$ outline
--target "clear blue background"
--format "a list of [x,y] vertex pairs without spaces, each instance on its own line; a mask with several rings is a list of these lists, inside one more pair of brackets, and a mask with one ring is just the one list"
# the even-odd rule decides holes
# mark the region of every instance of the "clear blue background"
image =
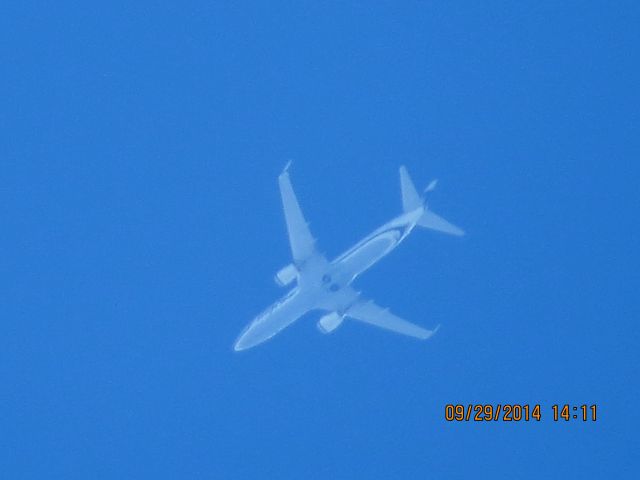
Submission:
[[[107,2],[66,2],[4,2],[0,10],[0,274],[0,470],[6,479],[217,478],[559,478],[638,478],[638,209],[640,10],[637,2],[328,2]],[[441,182],[430,198],[432,208],[469,232],[462,240],[421,230],[356,282],[358,287],[401,316],[428,327],[443,323],[439,334],[425,344],[350,322],[328,337],[314,328],[318,315],[308,315],[268,343],[239,355],[231,350],[236,336],[256,314],[282,294],[271,276],[290,260],[276,179],[289,158],[294,186],[322,250],[333,257],[401,210],[397,166],[405,163],[419,187],[437,176]],[[469,402],[542,404],[541,423],[446,423],[444,405]],[[597,423],[551,421],[551,404],[598,404]]]

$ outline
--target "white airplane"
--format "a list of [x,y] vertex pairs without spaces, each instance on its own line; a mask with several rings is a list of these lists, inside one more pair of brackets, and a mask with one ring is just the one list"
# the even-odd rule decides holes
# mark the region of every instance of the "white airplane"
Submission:
[[[297,280],[297,285],[286,295],[255,318],[240,335],[234,346],[234,350],[239,351],[248,349],[266,341],[311,310],[321,310],[326,312],[316,325],[323,334],[333,332],[348,317],[365,323],[424,340],[432,336],[439,327],[429,330],[402,319],[370,300],[365,299],[350,285],[358,276],[395,248],[413,229],[416,225],[461,237],[465,232],[429,210],[423,198],[419,196],[404,166],[400,167],[400,173],[403,213],[377,229],[333,261],[329,261],[317,251],[315,241],[302,214],[291,184],[288,171],[289,162],[279,177],[279,183],[293,261],[276,273],[275,280],[280,286],[286,286]],[[434,189],[436,184],[435,180],[425,189],[425,193]]]

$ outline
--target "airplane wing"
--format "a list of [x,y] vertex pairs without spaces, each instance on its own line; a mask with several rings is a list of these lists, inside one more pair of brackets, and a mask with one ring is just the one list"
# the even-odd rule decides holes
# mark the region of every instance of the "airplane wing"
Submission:
[[236,351],[245,350],[261,343],[269,339],[286,327],[295,321],[314,307],[313,299],[296,288],[284,297],[269,307],[254,319],[242,333],[235,343],[234,348]]
[[279,178],[279,184],[287,227],[292,254],[294,262],[298,264],[303,262],[308,258],[315,254],[315,240],[311,234],[307,223],[304,218],[290,181],[287,166]]
[[427,339],[433,335],[438,330],[439,325],[433,330],[429,330],[402,319],[391,313],[388,309],[380,307],[372,301],[363,301],[355,304],[347,310],[345,315],[359,321],[398,333],[421,339]]

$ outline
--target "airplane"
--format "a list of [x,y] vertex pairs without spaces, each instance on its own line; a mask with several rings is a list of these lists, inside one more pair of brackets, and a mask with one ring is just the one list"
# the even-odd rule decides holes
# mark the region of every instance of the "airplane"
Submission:
[[[371,233],[351,248],[330,262],[317,250],[315,241],[304,218],[293,189],[288,172],[290,161],[278,178],[292,257],[292,262],[278,271],[274,278],[277,284],[284,287],[296,282],[295,287],[256,317],[244,330],[235,342],[234,351],[240,351],[248,349],[268,340],[311,310],[320,310],[325,312],[317,324],[319,330],[326,334],[333,332],[348,318],[423,340],[430,338],[438,330],[439,325],[431,331],[402,319],[363,296],[350,285],[361,274],[399,245],[417,226],[457,236],[465,235],[464,231],[448,222],[428,209],[424,197],[420,197],[405,167],[399,168],[403,212]],[[435,188],[437,180],[433,180],[424,191],[425,194]]]

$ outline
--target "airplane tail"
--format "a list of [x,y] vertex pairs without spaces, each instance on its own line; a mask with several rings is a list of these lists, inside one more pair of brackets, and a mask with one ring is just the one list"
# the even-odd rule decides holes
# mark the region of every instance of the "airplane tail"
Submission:
[[[418,193],[407,171],[406,167],[400,166],[400,177],[402,197],[403,211],[406,212],[412,211],[423,206],[424,212],[417,222],[418,226],[457,236],[461,236],[465,234],[463,230],[445,220],[441,217],[429,210],[425,201]],[[437,181],[433,180],[427,187],[423,193],[427,193],[435,188]]]

